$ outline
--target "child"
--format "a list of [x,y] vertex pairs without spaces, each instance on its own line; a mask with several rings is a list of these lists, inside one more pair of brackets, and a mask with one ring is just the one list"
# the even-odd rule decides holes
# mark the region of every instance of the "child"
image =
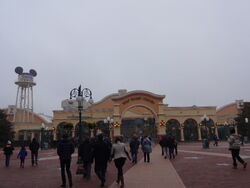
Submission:
[[25,157],[27,156],[27,152],[24,145],[23,147],[22,145],[21,149],[18,154],[17,158],[20,158],[20,168],[24,168]]

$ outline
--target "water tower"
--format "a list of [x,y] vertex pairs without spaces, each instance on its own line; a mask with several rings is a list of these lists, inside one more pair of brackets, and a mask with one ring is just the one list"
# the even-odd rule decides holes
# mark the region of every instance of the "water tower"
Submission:
[[[18,75],[18,79],[15,83],[17,86],[18,84],[17,92],[15,110],[14,117],[14,121],[23,122],[33,122],[33,86],[37,85],[36,84],[33,79],[37,74],[37,72],[36,71],[32,69],[27,73],[23,72],[23,68],[21,67],[17,67],[16,66],[15,71]],[[21,114],[17,116],[17,110],[21,110]]]

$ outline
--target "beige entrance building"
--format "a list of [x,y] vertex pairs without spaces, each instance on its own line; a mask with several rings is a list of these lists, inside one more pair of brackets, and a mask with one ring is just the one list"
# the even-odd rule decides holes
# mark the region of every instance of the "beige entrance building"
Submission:
[[[125,135],[127,131],[136,131],[140,134],[149,134],[144,128],[142,133],[141,128],[146,126],[149,122],[148,128],[152,124],[153,128],[148,130],[154,131],[157,137],[167,134],[171,132],[181,141],[192,140],[200,140],[207,136],[218,135],[216,123],[217,122],[216,115],[216,106],[206,106],[176,107],[172,107],[165,104],[163,102],[165,95],[159,95],[147,91],[137,90],[128,92],[125,90],[119,90],[118,92],[107,96],[100,101],[91,105],[87,105],[82,114],[82,121],[91,125],[97,125],[101,123],[103,124],[104,119],[108,117],[112,118],[114,122],[113,126],[108,127],[113,134],[112,136]],[[52,123],[56,130],[61,123],[69,123],[73,125],[72,137],[76,135],[75,130],[79,121],[79,116],[77,108],[71,105],[77,103],[72,103],[70,104],[68,100],[62,102],[63,110],[54,110]],[[92,130],[98,128],[98,126],[92,126]],[[144,122],[143,126],[140,125],[140,121]],[[137,125],[137,128],[132,127]]]

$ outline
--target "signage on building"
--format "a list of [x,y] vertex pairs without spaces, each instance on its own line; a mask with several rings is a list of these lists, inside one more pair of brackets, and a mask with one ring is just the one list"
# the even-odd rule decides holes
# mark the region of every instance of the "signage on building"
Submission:
[[152,100],[146,97],[132,97],[122,102],[123,105],[125,105],[129,103],[130,102],[142,100],[148,102],[152,104],[154,104],[156,103]]

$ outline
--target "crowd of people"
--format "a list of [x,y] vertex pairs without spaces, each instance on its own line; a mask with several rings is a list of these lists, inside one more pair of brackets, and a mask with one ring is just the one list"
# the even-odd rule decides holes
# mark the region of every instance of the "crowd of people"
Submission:
[[[100,181],[100,186],[104,187],[106,179],[106,174],[108,163],[113,160],[114,164],[117,169],[117,175],[116,182],[122,187],[124,187],[123,167],[127,159],[131,161],[133,164],[137,164],[137,157],[139,150],[140,144],[144,157],[144,162],[150,162],[150,154],[152,151],[152,142],[150,137],[146,136],[140,138],[134,134],[130,140],[129,144],[127,149],[126,144],[122,142],[122,137],[116,137],[113,142],[108,137],[104,137],[102,133],[93,138],[85,137],[84,141],[79,145],[78,152],[78,159],[79,167],[76,172],[83,175],[83,178],[90,179],[91,177],[91,170],[93,162],[94,164],[94,171]],[[65,187],[66,185],[65,168],[67,174],[69,186],[71,187],[73,186],[72,179],[72,175],[70,170],[71,160],[71,156],[74,152],[74,146],[72,142],[67,138],[67,135],[63,135],[63,140],[59,142],[57,149],[57,153],[59,156],[61,168],[61,173],[62,183],[61,187]]]
[[161,151],[162,157],[163,155],[166,160],[166,158],[173,159],[174,159],[177,154],[178,154],[177,147],[177,141],[173,135],[172,134],[168,134],[170,135],[163,136],[160,141],[159,143],[161,147],[162,150]]
[[[38,142],[34,137],[32,141],[29,146],[29,147],[31,154],[31,160],[32,166],[37,165],[38,165],[38,151],[40,147],[39,143]],[[8,167],[9,167],[10,163],[11,155],[12,157],[14,148],[10,140],[6,144],[3,149],[5,157],[5,166]],[[20,151],[18,153],[17,158],[20,159],[20,168],[24,168],[25,160],[26,157],[28,153],[25,146],[23,145],[22,144]]]
[[[140,145],[143,155],[145,164],[150,162],[150,154],[152,151],[152,141],[149,136],[139,137],[135,134],[132,135],[128,145],[122,142],[122,137],[114,137],[113,143],[109,137],[104,137],[103,134],[99,134],[93,138],[86,136],[81,144],[79,144],[78,151],[78,164],[77,173],[82,175],[87,180],[91,178],[91,172],[93,162],[94,164],[94,171],[100,181],[100,186],[104,187],[106,180],[106,173],[109,162],[114,161],[114,164],[117,170],[117,174],[116,183],[123,187],[124,185],[123,167],[127,159],[131,161],[135,165],[138,161],[138,156]],[[61,180],[62,182],[61,187],[66,187],[66,179],[68,179],[69,188],[73,186],[72,178],[72,174],[70,169],[71,165],[71,157],[75,150],[75,145],[66,133],[57,144],[57,153],[59,157],[61,170]],[[160,138],[159,143],[161,147],[161,155],[166,159],[174,159],[178,153],[177,148],[178,143],[175,137],[171,133]],[[241,143],[241,137],[235,133],[235,129],[231,129],[231,134],[228,139],[229,149],[231,151],[233,162],[233,168],[237,170],[237,159],[246,169],[247,163],[239,156]],[[29,146],[31,157],[31,166],[38,165],[38,153],[40,146],[37,140],[34,138]],[[10,161],[14,148],[11,142],[9,140],[3,149],[5,157],[5,164],[7,168],[10,164]],[[20,168],[24,168],[25,159],[28,154],[28,152],[23,145],[17,155],[17,158],[20,159]],[[218,138],[214,136],[214,146],[218,146]]]

